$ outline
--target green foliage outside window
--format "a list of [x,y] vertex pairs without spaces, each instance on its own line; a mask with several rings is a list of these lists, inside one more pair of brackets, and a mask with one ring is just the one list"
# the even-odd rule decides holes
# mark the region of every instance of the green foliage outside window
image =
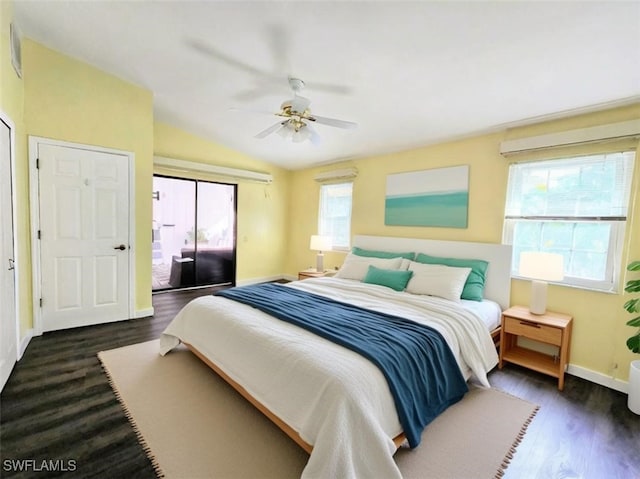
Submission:
[[208,239],[205,228],[198,228],[196,236],[193,226],[186,234],[187,238],[185,244],[189,243],[193,244],[197,239],[197,242],[206,242]]

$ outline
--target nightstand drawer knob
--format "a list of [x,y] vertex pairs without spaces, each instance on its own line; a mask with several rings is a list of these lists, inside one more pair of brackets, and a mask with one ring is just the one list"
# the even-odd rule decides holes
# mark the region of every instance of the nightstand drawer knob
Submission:
[[541,327],[539,324],[527,322],[525,321],[521,321],[520,324],[526,326],[532,327],[535,328],[540,329]]

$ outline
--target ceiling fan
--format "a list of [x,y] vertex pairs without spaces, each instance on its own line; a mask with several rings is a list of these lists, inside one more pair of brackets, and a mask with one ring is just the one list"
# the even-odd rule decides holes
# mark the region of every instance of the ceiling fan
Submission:
[[[272,65],[268,68],[264,68],[250,62],[235,58],[212,45],[204,39],[192,38],[185,39],[188,46],[198,53],[236,70],[248,74],[253,80],[255,84],[254,88],[236,93],[235,99],[241,101],[255,100],[255,98],[272,94],[281,89],[283,72],[289,72],[293,69],[290,47],[293,42],[289,26],[282,24],[265,25],[264,36],[264,43],[272,59]],[[308,83],[308,87],[314,91],[321,91],[332,94],[348,95],[352,93],[351,88],[345,85],[313,81]]]
[[320,139],[312,124],[315,123],[345,129],[353,129],[357,127],[356,123],[349,121],[341,120],[319,116],[311,113],[309,108],[310,100],[298,94],[304,87],[304,83],[301,79],[289,77],[288,82],[294,94],[293,98],[282,103],[279,111],[274,115],[284,118],[271,126],[255,135],[255,138],[261,139],[266,137],[273,133],[277,133],[285,138],[290,139],[295,143],[302,142],[308,140],[315,144],[319,143]]

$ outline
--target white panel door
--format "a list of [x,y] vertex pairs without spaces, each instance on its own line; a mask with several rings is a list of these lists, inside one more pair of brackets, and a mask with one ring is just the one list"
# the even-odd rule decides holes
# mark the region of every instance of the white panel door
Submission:
[[39,166],[42,323],[44,331],[48,331],[128,319],[129,313],[129,171],[128,158],[123,155],[78,148],[40,144],[38,150]]
[[15,294],[14,243],[11,168],[11,131],[8,125],[0,118],[0,391],[3,388],[17,359],[17,326]]

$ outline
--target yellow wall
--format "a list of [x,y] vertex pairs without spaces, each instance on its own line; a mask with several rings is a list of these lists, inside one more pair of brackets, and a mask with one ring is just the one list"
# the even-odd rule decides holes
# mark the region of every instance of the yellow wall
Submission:
[[[237,281],[276,277],[282,274],[288,240],[287,229],[288,224],[289,172],[190,134],[166,124],[159,122],[155,124],[154,145],[155,155],[160,156],[221,166],[263,172],[273,174],[273,184],[267,185],[242,180],[238,181],[237,210],[237,260],[236,277]],[[189,174],[157,167],[155,172],[172,176],[191,177],[224,181],[222,178],[209,177],[205,174]]]
[[[623,285],[627,278],[627,273],[624,269],[621,278],[620,294],[599,293],[575,288],[555,286],[549,288],[549,309],[566,312],[574,316],[574,326],[572,342],[571,363],[616,379],[627,380],[630,361],[638,358],[626,348],[626,340],[634,330],[625,324],[632,316],[624,311],[623,306],[630,296],[622,291]],[[506,133],[505,137],[510,139],[636,119],[640,118],[640,103],[630,106],[597,113],[561,119],[537,125],[515,129]],[[630,203],[630,208],[622,260],[623,270],[629,262],[640,258],[640,209],[638,193],[640,182],[640,151],[635,140],[636,158]],[[527,304],[529,297],[529,281],[512,281],[512,303]],[[579,153],[578,149],[561,151],[564,156]],[[581,152],[585,152],[585,147],[578,147]]]
[[[318,172],[353,165],[359,170],[353,191],[352,234],[364,234],[501,243],[509,160],[499,155],[499,143],[504,140],[632,119],[640,117],[640,103],[632,106],[500,132],[398,153],[350,161],[344,163],[298,171],[292,174],[290,213],[290,234],[291,254],[287,257],[286,272],[292,274],[313,264],[315,255],[308,247],[309,236],[317,232],[319,186],[312,178]],[[548,303],[549,309],[572,314],[575,319],[571,356],[571,364],[620,379],[627,379],[629,361],[635,356],[626,349],[625,341],[633,330],[624,324],[628,318],[622,307],[627,298],[625,294],[608,294],[561,286],[550,285]],[[384,200],[387,174],[451,166],[470,165],[469,203],[469,220],[467,229],[384,226]],[[634,208],[628,228],[623,263],[640,258],[640,213]],[[528,304],[530,285],[528,281],[512,280],[511,304]],[[325,265],[330,268],[341,264],[345,254],[333,252],[325,255]],[[636,163],[634,197],[640,183],[640,166]],[[614,363],[618,364],[618,370],[611,369]]]
[[[347,162],[326,167],[297,171],[293,174],[292,195],[296,200],[291,203],[291,221],[298,227],[291,231],[292,252],[286,265],[288,273],[293,273],[299,269],[314,264],[315,253],[308,249],[309,235],[317,233],[319,184],[312,179],[317,172],[354,165],[359,171],[353,189],[352,234],[362,234],[485,242],[501,243],[504,202],[508,172],[504,158],[496,156],[496,146],[501,140],[501,134],[494,134],[451,143],[446,143],[409,151]],[[387,174],[450,166],[470,165],[469,194],[470,198],[468,224],[468,229],[384,226],[384,202]],[[337,253],[326,253],[325,265],[330,268],[341,265],[344,255]]]
[[[137,310],[144,310],[151,307],[151,243],[150,239],[151,223],[152,162],[153,152],[153,98],[151,92],[105,73],[93,67],[26,39],[23,43],[24,99],[24,120],[29,135],[129,151],[135,153],[135,213],[137,238],[135,243],[136,265],[136,281],[135,304]],[[28,204],[28,196],[22,194],[17,201]],[[28,241],[28,235],[22,234],[20,240]]]
[[[0,109],[11,119],[15,127],[16,156],[15,158],[16,194],[19,199],[28,198],[28,175],[27,146],[23,108],[24,96],[24,83],[16,74],[11,64],[9,27],[13,17],[13,7],[11,2],[0,1]],[[14,252],[20,272],[18,276],[19,297],[17,303],[20,324],[21,338],[31,328],[32,308],[31,278],[30,274],[24,274],[23,270],[30,270],[29,215],[29,206],[28,201],[18,201],[16,206],[17,212],[17,235],[19,239],[17,251]]]
[[[270,172],[275,176],[271,186],[240,182],[238,191],[238,280],[276,276],[284,271],[291,275],[315,263],[315,253],[308,249],[309,236],[316,233],[319,185],[312,179],[315,172],[346,166],[356,166],[360,173],[354,184],[352,233],[488,242],[501,242],[508,163],[498,152],[499,143],[503,140],[619,121],[640,117],[640,105],[553,121],[497,133],[397,153],[350,161],[334,165],[292,172],[282,170],[153,120],[152,93],[29,40],[23,42],[23,81],[16,76],[9,62],[9,24],[12,18],[12,2],[0,1],[0,107],[16,124],[17,162],[18,257],[20,270],[19,312],[22,336],[32,326],[27,143],[27,134],[135,152],[136,219],[138,235],[136,245],[136,308],[142,310],[151,307],[151,246],[148,234],[151,230],[153,155]],[[467,229],[393,227],[384,225],[384,199],[386,174],[449,166],[470,164],[470,195],[469,224]],[[628,362],[635,357],[626,349],[625,340],[632,330],[624,324],[628,318],[622,307],[627,298],[625,294],[607,294],[560,286],[550,286],[548,308],[572,314],[575,319],[571,364],[622,380],[628,376]],[[635,205],[640,175],[640,166],[635,165],[634,204],[626,238],[623,263],[640,258],[640,208]],[[512,304],[528,304],[529,282],[514,280],[512,284]],[[340,265],[344,254],[328,253],[324,263],[329,267]]]
[[130,151],[135,154],[136,283],[135,288],[135,305],[137,312],[151,308],[151,242],[153,155],[158,155],[231,167],[270,172],[275,179],[269,186],[241,181],[238,187],[238,234],[237,277],[238,281],[274,277],[282,274],[288,237],[286,233],[289,196],[288,192],[289,172],[212,143],[165,124],[154,124],[152,93],[24,37],[22,46],[24,81],[18,78],[11,67],[9,53],[9,27],[12,17],[12,2],[0,2],[1,47],[0,94],[0,107],[16,124],[17,156],[17,197],[20,288],[19,309],[22,338],[33,326],[27,135]]

